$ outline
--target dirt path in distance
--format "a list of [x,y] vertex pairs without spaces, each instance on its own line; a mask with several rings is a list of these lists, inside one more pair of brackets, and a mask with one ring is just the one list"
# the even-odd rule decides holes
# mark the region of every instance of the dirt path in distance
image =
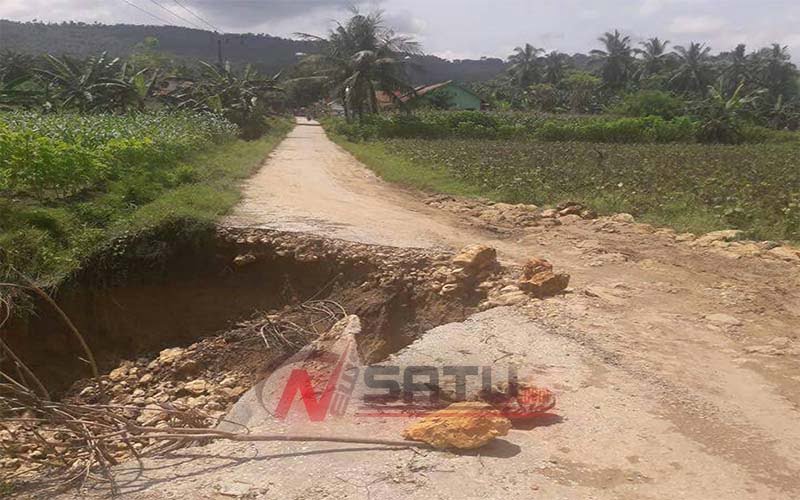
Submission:
[[[571,293],[519,307],[489,310],[461,323],[439,327],[395,356],[410,362],[434,357],[441,362],[489,362],[508,352],[535,368],[543,383],[558,390],[562,423],[530,430],[513,430],[506,439],[508,446],[487,450],[485,456],[391,451],[329,445],[219,443],[153,462],[159,467],[132,483],[133,498],[158,498],[191,494],[194,498],[214,498],[231,489],[262,498],[714,498],[800,498],[800,373],[797,368],[800,357],[800,263],[732,253],[724,248],[691,245],[677,240],[674,234],[643,225],[609,220],[570,220],[561,225],[491,230],[473,218],[426,204],[424,196],[386,184],[329,139],[319,126],[300,124],[273,153],[245,190],[245,199],[226,224],[303,232],[360,242],[406,247],[458,247],[475,242],[497,247],[502,261],[521,264],[531,256],[544,257],[572,276]],[[397,439],[401,425],[395,421],[340,425],[335,432]]]

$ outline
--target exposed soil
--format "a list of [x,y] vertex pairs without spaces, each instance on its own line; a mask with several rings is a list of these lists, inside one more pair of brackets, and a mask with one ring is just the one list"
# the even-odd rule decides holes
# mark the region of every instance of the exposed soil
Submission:
[[[270,313],[287,313],[309,299],[334,299],[347,313],[360,315],[369,334],[363,339],[362,352],[367,359],[377,360],[413,341],[419,334],[441,323],[463,319],[480,300],[479,294],[442,297],[431,275],[449,261],[451,254],[436,251],[372,246],[305,235],[253,229],[220,229],[210,236],[187,244],[175,243],[175,249],[159,257],[158,266],[143,265],[150,260],[128,257],[126,265],[117,262],[109,274],[85,273],[63,287],[56,296],[58,302],[85,336],[103,371],[109,371],[123,361],[155,353],[165,348],[186,345],[204,337],[234,328],[238,323]],[[10,345],[57,394],[89,371],[77,344],[57,317],[40,303],[37,315],[19,320],[4,333]],[[131,246],[153,246],[155,242],[131,242]],[[265,359],[255,359],[256,364],[265,366]]]

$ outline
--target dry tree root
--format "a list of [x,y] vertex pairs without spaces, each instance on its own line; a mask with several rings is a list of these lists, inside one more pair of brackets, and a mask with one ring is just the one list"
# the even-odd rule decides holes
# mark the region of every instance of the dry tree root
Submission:
[[[21,384],[10,380],[0,384],[0,428],[17,438],[12,443],[2,441],[3,455],[25,461],[30,465],[29,471],[44,472],[56,488],[82,487],[89,480],[109,483],[112,492],[118,490],[114,477],[113,467],[126,455],[134,457],[141,464],[141,457],[163,454],[188,446],[205,444],[218,440],[255,442],[284,441],[349,443],[407,448],[430,448],[423,443],[377,439],[325,436],[252,434],[248,432],[237,434],[203,427],[207,421],[205,415],[195,410],[181,411],[164,404],[159,410],[150,410],[153,414],[147,425],[139,425],[137,421],[126,416],[126,411],[139,408],[110,405],[75,405],[44,400]],[[33,454],[27,452],[33,447],[39,451]]]

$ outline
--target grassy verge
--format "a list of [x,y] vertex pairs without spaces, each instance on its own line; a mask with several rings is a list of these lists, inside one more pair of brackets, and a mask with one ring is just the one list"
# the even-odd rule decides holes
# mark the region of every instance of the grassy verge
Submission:
[[333,139],[386,180],[424,190],[464,196],[480,196],[499,201],[546,206],[569,200],[584,202],[602,214],[629,212],[644,221],[678,230],[699,233],[731,228],[743,229],[753,239],[799,241],[800,236],[800,173],[794,164],[800,149],[794,144],[766,144],[731,146],[660,144],[608,144],[446,139],[442,140],[396,139],[366,142],[352,142],[331,133]]
[[502,193],[484,190],[480,187],[455,177],[445,170],[436,168],[407,159],[390,151],[385,144],[378,142],[351,142],[342,136],[328,133],[329,138],[350,153],[357,159],[366,165],[384,180],[406,187],[433,193],[441,193],[469,197],[482,197],[502,201],[504,197]]
[[254,173],[266,155],[280,142],[291,127],[288,121],[279,120],[268,134],[255,141],[235,140],[202,148],[176,162],[158,168],[157,174],[136,171],[105,183],[102,189],[62,199],[43,201],[24,197],[0,200],[0,259],[46,284],[58,282],[77,269],[92,255],[122,237],[126,237],[180,220],[197,225],[211,224],[231,209],[239,200],[241,181]]

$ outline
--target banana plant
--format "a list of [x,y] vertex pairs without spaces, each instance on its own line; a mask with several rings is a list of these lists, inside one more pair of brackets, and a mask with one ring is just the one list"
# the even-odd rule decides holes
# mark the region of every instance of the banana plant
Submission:
[[82,62],[66,56],[59,58],[49,54],[45,57],[48,67],[35,69],[34,72],[45,82],[52,106],[60,108],[75,108],[82,112],[97,111],[110,111],[120,106],[115,97],[119,95],[121,90],[128,88],[129,84],[120,79],[119,58],[110,59],[105,51],[98,57],[92,57]]

